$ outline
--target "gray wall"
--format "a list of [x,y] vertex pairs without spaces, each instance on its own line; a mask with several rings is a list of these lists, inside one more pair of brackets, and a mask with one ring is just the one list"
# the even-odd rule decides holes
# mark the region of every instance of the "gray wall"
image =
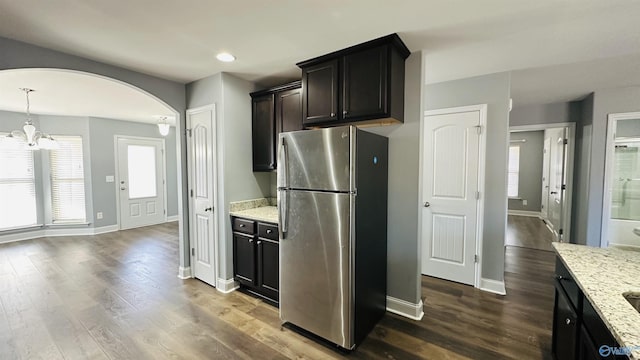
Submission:
[[424,109],[428,110],[477,104],[488,104],[486,139],[486,157],[485,198],[483,241],[482,278],[502,281],[504,277],[504,245],[506,222],[507,197],[506,188],[506,173],[508,141],[510,85],[510,73],[498,73],[489,75],[428,85],[424,89]]
[[[89,227],[99,227],[117,224],[116,195],[115,183],[106,183],[105,176],[115,174],[114,134],[155,138],[162,138],[156,125],[100,118],[41,115],[34,115],[33,120],[37,128],[52,135],[75,135],[83,137],[83,150],[85,173],[86,212],[87,222],[91,223]],[[170,133],[165,139],[167,175],[167,216],[173,216],[178,214],[176,153],[175,128],[172,127]],[[45,196],[42,192],[43,186],[43,176],[41,156],[46,156],[45,152],[36,152],[35,160],[38,197],[39,222],[45,222],[43,210],[46,205]],[[0,132],[20,129],[25,119],[25,114],[0,111]],[[103,212],[103,219],[95,219],[95,212]]]
[[419,262],[418,245],[418,211],[419,205],[418,188],[419,172],[421,101],[421,62],[422,52],[411,53],[405,64],[405,95],[404,124],[379,127],[368,127],[364,130],[387,136],[389,140],[388,229],[388,256],[387,295],[415,304],[420,301],[421,293],[421,266]]
[[[525,142],[510,142],[510,145],[516,145],[520,147],[520,166],[518,188],[519,186],[519,194],[518,199],[508,199],[508,209],[513,210],[530,211],[537,212],[541,211],[542,183],[543,150],[544,142],[544,131],[528,131],[524,132],[510,132],[510,140],[525,140]],[[527,205],[524,205],[523,200],[527,200]]]
[[593,104],[594,96],[591,94],[579,102],[581,107],[580,118],[577,122],[576,131],[576,140],[574,168],[574,186],[572,212],[572,221],[571,242],[585,245],[587,238],[587,231],[589,192],[590,179],[589,179],[591,159],[592,125],[593,115]]
[[253,173],[252,169],[251,136],[251,103],[249,93],[255,89],[253,84],[226,73],[221,73],[187,84],[187,99],[188,109],[212,104],[216,105],[217,156],[218,200],[218,208],[224,210],[218,212],[218,248],[220,256],[220,262],[218,266],[218,277],[225,280],[233,278],[232,265],[231,226],[229,214],[229,202],[265,197],[270,195],[270,173]]
[[[27,68],[53,68],[74,70],[97,74],[131,84],[164,102],[178,113],[181,121],[177,124],[178,132],[181,136],[181,144],[185,143],[184,133],[185,97],[185,88],[184,84],[167,80],[106,64],[40,47],[9,39],[0,37],[0,70]],[[188,223],[188,199],[186,186],[178,186],[182,192],[182,204],[178,204],[183,211],[180,232],[182,243],[180,251],[180,265],[183,266],[188,260],[188,228],[182,225]],[[181,145],[179,165],[181,170],[181,176],[178,181],[179,185],[187,183],[186,158],[186,147]]]
[[600,246],[601,240],[601,230],[603,199],[605,155],[607,124],[607,119],[608,115],[613,113],[634,112],[640,111],[640,87],[631,87],[610,89],[596,90],[594,94],[592,123],[593,127],[591,154],[591,165],[589,175],[589,191],[586,239],[586,244],[592,246]]
[[562,103],[540,104],[536,104],[520,106],[515,106],[510,113],[509,125],[512,126],[533,125],[554,123],[569,122],[571,118],[571,103],[567,102]]

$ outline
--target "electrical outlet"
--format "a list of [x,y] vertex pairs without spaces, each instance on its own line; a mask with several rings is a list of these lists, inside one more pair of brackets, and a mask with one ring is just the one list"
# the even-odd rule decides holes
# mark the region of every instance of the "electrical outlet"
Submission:
[[103,219],[103,213],[101,212],[97,212],[96,217],[98,219]]
[[524,200],[522,200],[522,202],[523,206],[527,206],[528,202],[526,199]]

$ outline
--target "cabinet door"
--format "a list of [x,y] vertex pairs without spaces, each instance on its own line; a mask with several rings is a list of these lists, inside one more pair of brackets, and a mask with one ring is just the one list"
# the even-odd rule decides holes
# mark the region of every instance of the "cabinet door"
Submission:
[[576,354],[578,335],[577,317],[576,313],[570,304],[563,290],[556,288],[553,328],[552,351],[556,359],[569,360],[576,359]]
[[346,120],[358,120],[370,118],[377,118],[388,114],[388,46],[383,46],[344,56],[342,70],[343,73],[342,80],[343,87],[342,118]]
[[[299,88],[280,92],[276,94],[276,120],[277,134],[284,132],[294,131],[303,129],[302,120],[302,106],[301,89]],[[277,143],[277,136],[276,138],[276,145]]]
[[243,284],[254,286],[256,282],[255,279],[255,257],[254,240],[253,236],[249,236],[237,233],[233,233],[233,250],[234,274],[236,279]]
[[338,99],[339,94],[338,79],[338,59],[307,67],[302,69],[303,107],[303,121],[304,125],[312,125],[318,123],[334,121],[338,120]]
[[599,351],[597,347],[594,343],[584,325],[581,328],[579,344],[579,359],[584,360],[601,360],[603,357],[599,355]]
[[270,297],[274,300],[278,302],[279,276],[279,247],[277,242],[259,238],[257,242],[258,271],[259,275],[259,282],[258,286]]
[[275,135],[274,106],[274,94],[269,94],[257,97],[252,99],[252,139],[253,171],[270,171],[275,169],[275,145],[274,141]]

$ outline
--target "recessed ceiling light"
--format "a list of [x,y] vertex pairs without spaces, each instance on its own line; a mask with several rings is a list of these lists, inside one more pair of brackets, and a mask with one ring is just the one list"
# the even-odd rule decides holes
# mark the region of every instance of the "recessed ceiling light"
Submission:
[[216,57],[219,61],[226,62],[232,62],[236,59],[235,56],[225,52],[224,52],[216,55]]

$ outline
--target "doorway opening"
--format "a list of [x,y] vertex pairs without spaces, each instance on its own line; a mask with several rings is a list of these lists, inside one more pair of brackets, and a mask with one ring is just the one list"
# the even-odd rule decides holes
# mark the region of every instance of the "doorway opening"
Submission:
[[552,251],[552,241],[568,242],[570,238],[575,130],[575,123],[555,123],[538,125],[510,127],[508,175],[508,218],[505,245]]
[[624,248],[640,249],[640,112],[609,115],[606,150],[605,175],[605,190],[604,194],[601,245],[602,247],[613,246]]

